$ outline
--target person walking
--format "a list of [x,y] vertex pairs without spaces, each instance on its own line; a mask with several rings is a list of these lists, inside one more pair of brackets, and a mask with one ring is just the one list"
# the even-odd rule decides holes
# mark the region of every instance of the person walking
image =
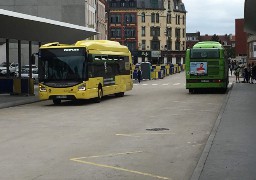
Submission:
[[137,72],[138,83],[139,82],[140,84],[142,72],[139,68]]
[[240,73],[240,66],[237,66],[235,70],[236,82],[236,83],[240,83],[240,77],[239,79]]
[[244,78],[244,82],[247,83],[249,82],[249,72],[247,67],[244,67],[244,73],[243,71]]
[[251,64],[249,64],[248,67],[248,79],[250,84],[252,81],[251,76],[252,78],[252,71]]
[[229,67],[231,75],[232,77],[233,66],[233,62],[230,62]]

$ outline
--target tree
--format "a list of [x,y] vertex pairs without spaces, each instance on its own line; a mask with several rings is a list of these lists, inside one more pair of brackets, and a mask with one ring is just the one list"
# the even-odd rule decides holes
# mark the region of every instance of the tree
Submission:
[[211,39],[211,41],[221,42],[220,41],[220,40],[218,36],[219,35],[214,34]]

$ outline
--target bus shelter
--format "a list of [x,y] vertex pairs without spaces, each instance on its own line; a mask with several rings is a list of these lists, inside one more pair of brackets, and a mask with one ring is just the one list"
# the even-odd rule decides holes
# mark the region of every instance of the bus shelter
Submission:
[[[18,73],[20,79],[21,69],[21,41],[25,41],[28,43],[29,61],[29,76],[31,80],[32,74],[32,60],[34,56],[32,52],[32,44],[38,44],[39,46],[43,43],[52,42],[69,43],[73,43],[79,40],[83,40],[98,33],[94,29],[63,22],[53,20],[29,15],[6,10],[0,9],[0,20],[1,24],[0,33],[0,38],[5,39],[6,49],[6,62],[7,74],[5,78],[0,78],[0,91],[11,91],[12,81],[13,78],[10,77],[10,72],[9,68],[10,60],[10,49],[9,45],[12,40],[17,40],[18,48],[18,62],[19,66]],[[10,88],[5,88],[6,86],[10,86]]]

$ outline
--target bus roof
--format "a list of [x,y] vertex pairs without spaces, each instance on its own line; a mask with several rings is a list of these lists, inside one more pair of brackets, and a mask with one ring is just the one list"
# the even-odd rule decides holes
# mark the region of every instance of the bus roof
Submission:
[[43,45],[39,48],[45,49],[46,48],[61,48],[78,47],[85,47],[88,51],[92,50],[101,51],[111,51],[116,52],[129,53],[129,50],[127,46],[124,46],[119,43],[119,42],[107,40],[81,40],[83,41],[78,41],[74,44],[68,45],[70,44],[61,44],[58,42],[54,42]]
[[221,45],[219,42],[213,41],[201,41],[203,42],[199,42],[194,45],[193,48],[214,48],[223,49],[222,43]]

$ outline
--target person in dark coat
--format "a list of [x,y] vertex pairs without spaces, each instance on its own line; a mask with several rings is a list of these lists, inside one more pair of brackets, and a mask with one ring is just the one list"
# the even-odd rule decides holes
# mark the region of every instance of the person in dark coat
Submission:
[[244,73],[244,82],[248,83],[249,81],[249,72],[247,67],[245,67],[244,70],[243,75]]
[[254,84],[256,79],[256,66],[253,62],[252,64],[252,84]]
[[140,84],[141,78],[142,73],[140,69],[138,69],[137,74],[138,81]]

